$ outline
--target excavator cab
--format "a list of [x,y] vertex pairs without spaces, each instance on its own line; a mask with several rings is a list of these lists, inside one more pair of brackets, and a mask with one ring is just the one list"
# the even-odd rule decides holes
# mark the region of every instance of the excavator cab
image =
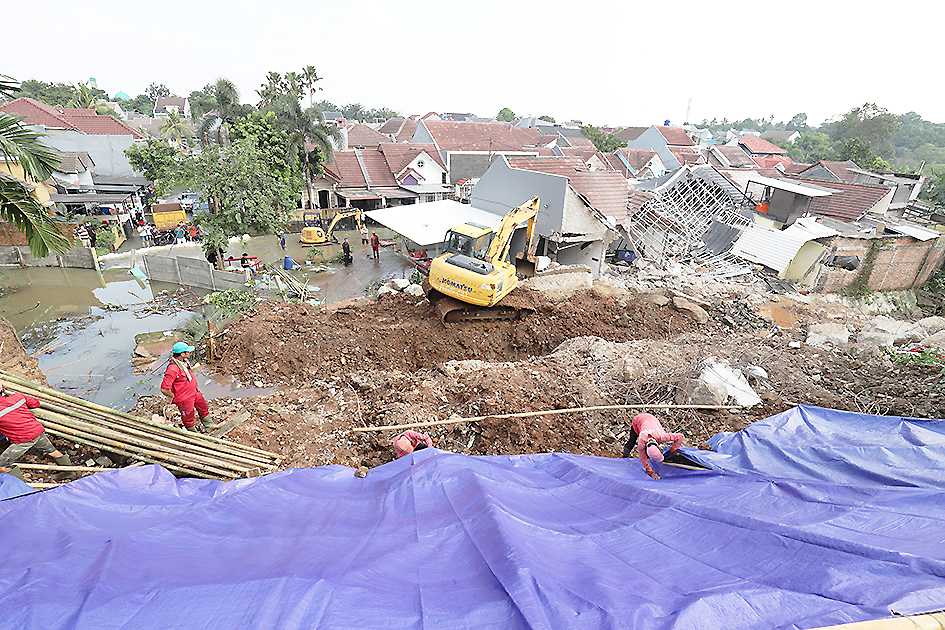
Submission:
[[358,209],[337,212],[326,231],[316,225],[307,227],[303,227],[300,239],[300,244],[304,246],[314,246],[325,245],[337,242],[334,236],[334,231],[341,220],[348,218],[355,218],[357,230],[360,230],[363,224],[362,210]]

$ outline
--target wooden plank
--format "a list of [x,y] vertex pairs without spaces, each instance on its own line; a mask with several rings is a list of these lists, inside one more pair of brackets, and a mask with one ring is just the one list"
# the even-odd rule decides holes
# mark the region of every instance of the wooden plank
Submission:
[[216,437],[222,437],[249,419],[250,413],[246,411],[242,411],[237,414],[228,420],[221,426],[211,431],[210,430],[210,435]]

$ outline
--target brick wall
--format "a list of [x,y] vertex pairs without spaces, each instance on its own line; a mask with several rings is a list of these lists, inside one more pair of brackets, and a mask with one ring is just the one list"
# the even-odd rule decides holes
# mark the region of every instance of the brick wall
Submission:
[[[27,246],[28,244],[25,234],[9,223],[4,222],[0,222],[0,246]],[[73,232],[76,224],[62,223],[57,223],[60,232],[69,239],[73,238]]]
[[922,242],[909,237],[891,237],[871,240],[836,237],[825,243],[834,256],[858,256],[861,261],[861,268],[853,271],[829,267],[822,268],[816,284],[819,292],[839,292],[853,284],[861,274],[870,247],[875,247],[875,254],[866,285],[872,291],[886,291],[907,289],[920,286],[926,282],[931,274],[942,266],[945,255],[945,237]]

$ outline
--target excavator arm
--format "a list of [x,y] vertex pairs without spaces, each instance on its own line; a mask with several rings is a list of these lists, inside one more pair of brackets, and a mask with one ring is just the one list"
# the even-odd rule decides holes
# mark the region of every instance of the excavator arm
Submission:
[[362,210],[357,209],[351,211],[339,212],[334,216],[326,232],[326,238],[330,240],[337,225],[341,220],[352,217],[355,217],[358,231],[360,230],[363,224],[363,219]]
[[506,214],[496,231],[487,253],[487,259],[494,264],[505,260],[508,256],[513,235],[518,225],[524,221],[528,221],[526,240],[526,255],[531,253],[535,230],[535,221],[540,208],[540,201],[538,197],[534,197]]

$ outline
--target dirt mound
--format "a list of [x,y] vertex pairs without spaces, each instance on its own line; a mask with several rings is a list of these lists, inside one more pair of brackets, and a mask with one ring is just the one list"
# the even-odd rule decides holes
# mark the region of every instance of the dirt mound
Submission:
[[668,336],[693,325],[685,316],[671,310],[612,296],[600,297],[587,290],[562,303],[551,303],[535,292],[523,291],[517,299],[529,301],[536,312],[523,320],[443,324],[432,306],[424,300],[417,305],[401,295],[334,309],[273,302],[266,303],[231,327],[223,342],[219,369],[245,381],[260,380],[269,383],[302,383],[362,370],[386,370],[417,371],[445,361],[466,359],[517,360],[550,352],[566,339],[589,335],[615,341]]
[[7,371],[33,381],[43,384],[47,384],[45,375],[40,371],[37,361],[27,353],[15,331],[14,327],[6,319],[0,318],[0,370]]

